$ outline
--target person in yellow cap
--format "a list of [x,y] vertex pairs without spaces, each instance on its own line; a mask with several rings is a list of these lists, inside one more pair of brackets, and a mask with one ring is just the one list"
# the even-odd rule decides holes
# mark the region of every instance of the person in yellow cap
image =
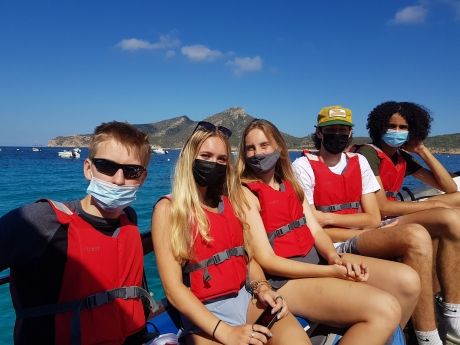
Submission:
[[[350,253],[385,259],[400,259],[418,273],[421,283],[421,293],[412,318],[419,344],[441,344],[439,337],[431,337],[430,331],[436,328],[434,310],[431,269],[432,265],[432,250],[430,234],[423,226],[415,223],[400,224],[396,222],[379,229],[381,218],[376,196],[380,187],[365,157],[356,153],[344,152],[351,142],[353,121],[351,110],[339,105],[322,108],[318,115],[316,131],[313,138],[317,151],[306,152],[304,156],[294,161],[293,168],[317,219],[335,243],[339,253]],[[411,317],[412,309],[402,309],[407,311],[403,317],[406,322]],[[401,295],[407,294],[408,285],[401,289]],[[379,265],[384,266],[386,261],[380,261]]]

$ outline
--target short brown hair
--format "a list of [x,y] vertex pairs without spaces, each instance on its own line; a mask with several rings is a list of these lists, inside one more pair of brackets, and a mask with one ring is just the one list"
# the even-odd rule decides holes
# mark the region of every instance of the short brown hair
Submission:
[[89,151],[89,157],[90,159],[94,158],[99,145],[101,143],[110,139],[113,139],[120,143],[130,152],[132,151],[137,154],[143,166],[147,167],[150,159],[151,151],[150,142],[149,144],[148,136],[129,123],[123,122],[111,121],[113,122],[103,123],[96,127],[90,142]]

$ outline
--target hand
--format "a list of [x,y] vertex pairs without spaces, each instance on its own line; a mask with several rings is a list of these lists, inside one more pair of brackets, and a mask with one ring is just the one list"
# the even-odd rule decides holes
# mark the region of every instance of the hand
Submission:
[[405,143],[402,148],[406,151],[411,152],[418,154],[423,150],[427,148],[425,146],[423,142],[423,141],[416,140],[412,140]]
[[269,304],[272,308],[272,314],[278,313],[278,320],[285,316],[289,314],[289,310],[288,309],[287,304],[282,296],[277,292],[267,287],[265,287],[258,291],[258,300],[264,304]]
[[246,345],[251,344],[258,345],[265,344],[272,335],[270,331],[267,328],[260,325],[256,325],[246,324],[246,325],[229,327],[230,329],[225,336],[223,344],[234,345]]
[[330,265],[333,271],[333,276],[341,279],[355,281],[360,282],[364,282],[368,280],[369,275],[368,268],[363,264],[356,264],[346,261],[342,259],[342,264],[334,264]]
[[367,267],[365,264],[361,263],[353,263],[347,260],[342,258],[342,265],[346,267],[347,269],[347,275],[349,280],[364,282],[368,280],[369,276],[369,272]]

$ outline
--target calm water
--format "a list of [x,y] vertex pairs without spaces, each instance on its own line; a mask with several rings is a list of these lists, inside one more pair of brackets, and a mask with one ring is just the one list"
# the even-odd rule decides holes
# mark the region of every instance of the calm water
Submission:
[[[21,205],[43,198],[48,198],[56,200],[65,200],[80,199],[84,197],[87,185],[87,181],[83,178],[82,167],[83,161],[87,154],[87,150],[83,148],[80,159],[58,159],[58,148],[43,148],[38,152],[33,152],[30,147],[2,147],[0,153],[0,216]],[[149,167],[149,174],[144,186],[140,189],[137,200],[133,205],[137,212],[141,231],[150,231],[150,218],[152,206],[160,196],[169,193],[173,168],[178,155],[178,151],[171,151],[166,155],[154,155]],[[11,304],[8,284],[0,286],[0,344],[12,344],[12,333],[14,322],[14,312]],[[145,257],[146,272],[150,289],[154,291],[156,299],[164,296],[158,277],[153,255],[151,254]],[[451,171],[460,171],[460,155],[438,155],[439,160]],[[418,185],[416,181],[408,178],[407,185],[414,188]],[[299,152],[291,152],[291,158],[297,157]]]

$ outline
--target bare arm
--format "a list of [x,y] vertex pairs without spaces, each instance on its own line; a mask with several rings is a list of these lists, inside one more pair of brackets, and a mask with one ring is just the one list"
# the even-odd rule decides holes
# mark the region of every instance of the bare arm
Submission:
[[453,193],[457,191],[457,186],[451,175],[439,161],[423,143],[422,141],[414,145],[405,145],[404,147],[407,151],[416,153],[426,164],[430,168],[428,169],[422,168],[417,171],[413,175],[424,183],[434,187],[446,193]]
[[450,208],[448,204],[438,200],[429,200],[422,202],[410,202],[394,201],[388,200],[384,191],[382,182],[379,176],[376,176],[377,180],[382,188],[376,193],[377,199],[382,216],[397,216],[409,214],[430,209],[435,208],[441,207]]
[[378,227],[381,216],[375,193],[369,193],[362,195],[361,202],[362,212],[353,214],[342,214],[326,212],[322,212],[315,209],[314,214],[321,226],[325,227],[348,228],[356,229],[373,228]]

